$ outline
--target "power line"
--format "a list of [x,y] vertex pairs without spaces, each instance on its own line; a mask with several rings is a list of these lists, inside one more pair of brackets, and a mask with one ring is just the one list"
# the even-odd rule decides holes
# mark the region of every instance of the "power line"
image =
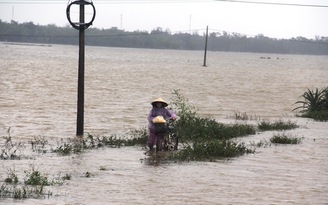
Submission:
[[[289,3],[267,2],[253,1],[231,0],[137,0],[139,1],[133,0],[97,0],[99,1],[94,1],[95,4],[136,4],[167,3],[193,3],[200,2],[198,3],[209,2],[220,2],[237,3],[258,4],[268,5],[289,6],[311,7],[326,8],[328,8],[328,5],[308,4],[297,4]],[[60,4],[67,3],[67,0],[51,0],[47,1],[41,0],[10,0],[12,1],[6,0],[0,0],[0,4]]]
[[[143,4],[162,3],[195,3],[199,2],[200,3],[209,2],[213,2],[213,0],[136,0],[138,1],[132,0],[97,0],[92,2],[95,4]],[[48,1],[40,0],[10,0],[12,1],[6,0],[0,0],[0,4],[48,4],[62,4],[67,3],[67,0],[52,0]]]
[[248,1],[232,0],[213,0],[215,1],[226,2],[239,3],[256,4],[272,5],[287,6],[293,6],[310,7],[315,7],[328,8],[328,5],[323,5],[307,4],[297,4],[285,3],[269,2],[264,2],[252,1]]

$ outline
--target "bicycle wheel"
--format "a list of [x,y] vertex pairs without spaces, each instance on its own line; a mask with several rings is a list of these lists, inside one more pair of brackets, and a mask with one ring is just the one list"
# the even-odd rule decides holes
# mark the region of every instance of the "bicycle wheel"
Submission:
[[177,150],[178,148],[178,137],[176,133],[173,133],[172,136],[172,138],[174,142],[174,150]]
[[168,141],[168,135],[166,135],[168,134],[164,135],[163,146],[164,147],[162,147],[164,151],[168,151],[168,143],[169,139]]
[[158,136],[156,142],[156,152],[159,152],[163,147],[163,136],[159,135]]

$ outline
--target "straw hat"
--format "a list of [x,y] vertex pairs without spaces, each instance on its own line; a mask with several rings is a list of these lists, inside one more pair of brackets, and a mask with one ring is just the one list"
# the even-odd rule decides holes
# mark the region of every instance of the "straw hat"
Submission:
[[163,103],[164,107],[167,107],[168,106],[168,102],[167,104],[163,99],[164,98],[158,98],[156,99],[152,102],[150,103],[154,106],[157,102],[159,102]]

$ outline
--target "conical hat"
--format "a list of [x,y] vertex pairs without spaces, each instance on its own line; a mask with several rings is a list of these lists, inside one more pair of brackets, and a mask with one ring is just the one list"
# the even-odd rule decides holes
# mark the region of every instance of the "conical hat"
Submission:
[[155,103],[160,102],[164,104],[164,107],[167,107],[168,105],[169,104],[165,102],[163,98],[161,98],[161,97],[156,99],[152,102],[151,103],[154,107]]

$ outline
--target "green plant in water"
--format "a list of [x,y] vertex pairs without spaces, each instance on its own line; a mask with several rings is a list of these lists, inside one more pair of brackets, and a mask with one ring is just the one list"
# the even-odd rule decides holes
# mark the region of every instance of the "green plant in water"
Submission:
[[300,112],[304,114],[300,115],[303,117],[307,117],[312,118],[316,120],[323,121],[327,121],[328,119],[328,87],[321,89],[315,88],[317,89],[313,90],[308,89],[301,97],[303,97],[303,100],[299,101],[298,101],[294,104],[301,104],[301,105],[293,109],[293,111],[301,109]]
[[32,147],[32,151],[34,152],[41,153],[45,153],[47,152],[46,147],[47,143],[48,145],[48,140],[45,139],[45,137],[38,136],[34,136],[33,140],[30,140],[29,143],[30,143]]
[[55,152],[61,155],[68,155],[72,153],[73,151],[72,145],[67,143],[63,143],[65,144],[61,145],[52,151]]
[[66,155],[70,155],[72,153],[81,153],[83,150],[88,148],[86,144],[87,140],[82,139],[78,138],[73,138],[75,139],[69,139],[69,142],[66,142],[66,141],[58,146],[57,148],[53,149],[53,152],[57,153],[64,156]]
[[182,136],[182,140],[185,136],[186,140],[198,141],[202,141],[206,139],[211,140],[211,139],[224,140],[246,135],[255,134],[255,127],[245,124],[236,124],[228,125],[221,123],[216,122],[214,119],[196,117],[191,121],[189,123],[189,127],[184,128],[180,129],[179,136],[183,135]]
[[61,178],[64,180],[71,180],[72,176],[70,174],[66,174]]
[[298,109],[302,109],[301,112],[308,112],[319,111],[325,109],[327,109],[326,105],[327,95],[327,88],[319,90],[317,87],[315,90],[316,91],[308,89],[301,97],[303,97],[304,100],[298,101],[294,104],[301,104],[301,106],[294,108],[293,111]]
[[249,143],[252,145],[250,146],[257,147],[266,147],[271,146],[271,143],[266,140],[260,140],[260,141],[256,143],[254,142]]
[[285,122],[281,120],[278,120],[272,123],[268,121],[262,120],[258,125],[259,130],[263,131],[274,130],[286,130],[298,128],[299,126],[294,122],[289,121]]
[[104,166],[100,166],[100,168],[99,169],[103,171],[107,171],[108,169]]
[[0,198],[12,198],[17,199],[36,198],[43,198],[43,197],[52,195],[52,193],[48,191],[46,194],[44,191],[43,186],[15,186],[13,187],[2,184],[0,187]]
[[85,138],[78,138],[71,140],[63,142],[56,148],[52,151],[62,155],[68,155],[74,153],[80,153],[85,150],[97,148],[106,146],[108,147],[112,147],[133,146],[138,144],[142,144],[142,145],[146,144],[147,140],[147,136],[148,134],[146,128],[141,129],[137,130],[132,130],[128,133],[131,137],[118,137],[117,135],[105,136],[99,137],[101,136],[95,136],[91,134],[88,133],[87,137]]
[[189,145],[183,149],[175,153],[168,155],[166,159],[178,161],[199,161],[197,160],[206,161],[214,161],[218,159],[227,158],[237,157],[246,154],[253,153],[256,151],[253,149],[247,148],[244,143],[239,143],[229,140],[211,140],[209,141],[197,142],[192,145],[193,146]]
[[316,111],[305,113],[302,114],[301,117],[311,118],[316,120],[319,121],[324,121],[322,122],[328,121],[328,110],[325,110],[321,111]]
[[48,177],[44,174],[37,170],[36,171],[34,165],[30,165],[31,169],[31,171],[25,171],[26,174],[24,182],[27,185],[39,185],[46,186],[50,185],[50,182],[48,181]]
[[245,111],[244,113],[238,112],[237,111],[233,113],[235,114],[229,117],[232,118],[236,120],[246,120],[244,121],[251,120],[260,120],[261,118],[260,116],[254,115],[248,115]]
[[179,117],[175,124],[175,128],[177,132],[182,143],[186,143],[192,141],[199,141],[216,139],[219,140],[224,140],[246,135],[255,134],[255,127],[245,124],[224,125],[226,124],[216,122],[214,119],[199,117],[197,115],[196,109],[192,106],[188,105],[188,100],[182,96],[179,92],[179,90],[175,90],[173,93],[172,102],[171,104],[173,105],[172,109],[176,112]]
[[[32,167],[32,171],[30,172],[25,172],[26,174],[25,180],[23,186],[19,185],[17,176],[13,170],[10,170],[8,176],[5,180],[6,184],[2,184],[0,188],[0,198],[12,198],[17,199],[34,198],[38,198],[43,197],[47,194],[49,196],[53,194],[51,192],[45,193],[44,190],[44,186],[49,185],[49,183],[46,177],[38,171],[35,170],[33,166]],[[9,185],[11,186],[6,186]]]
[[6,183],[13,184],[17,184],[18,182],[18,177],[16,173],[15,174],[15,169],[13,170],[9,170],[8,176],[5,180]]
[[95,176],[90,172],[88,171],[84,173],[84,177],[89,178],[93,176]]
[[7,137],[3,137],[4,140],[5,138],[5,143],[3,147],[1,147],[0,154],[0,159],[9,159],[13,160],[15,159],[19,159],[22,157],[20,156],[21,150],[24,146],[21,142],[15,143],[12,140],[11,134],[12,132],[10,127],[7,131],[8,135]]
[[186,98],[181,94],[179,88],[172,93],[172,101],[170,104],[171,107],[169,108],[175,110],[175,112],[179,117],[180,119],[185,120],[187,119],[196,117],[197,111],[197,109],[193,106],[189,105],[189,100]]
[[289,136],[283,133],[284,134],[277,134],[273,136],[270,140],[272,143],[281,144],[299,144],[301,141],[301,139],[296,137]]
[[231,141],[232,138],[243,136],[251,134],[255,134],[255,127],[245,124],[238,124],[228,125],[217,122],[213,119],[197,116],[196,109],[192,106],[188,105],[188,100],[180,94],[179,90],[175,90],[173,93],[172,102],[171,101],[172,108],[178,116],[178,119],[175,123],[175,129],[179,137],[179,143],[182,145],[178,151],[168,155],[166,159],[181,161],[198,160],[210,160],[208,161],[224,158],[236,157],[248,153],[252,153],[255,151],[247,148],[244,143],[239,143]]

